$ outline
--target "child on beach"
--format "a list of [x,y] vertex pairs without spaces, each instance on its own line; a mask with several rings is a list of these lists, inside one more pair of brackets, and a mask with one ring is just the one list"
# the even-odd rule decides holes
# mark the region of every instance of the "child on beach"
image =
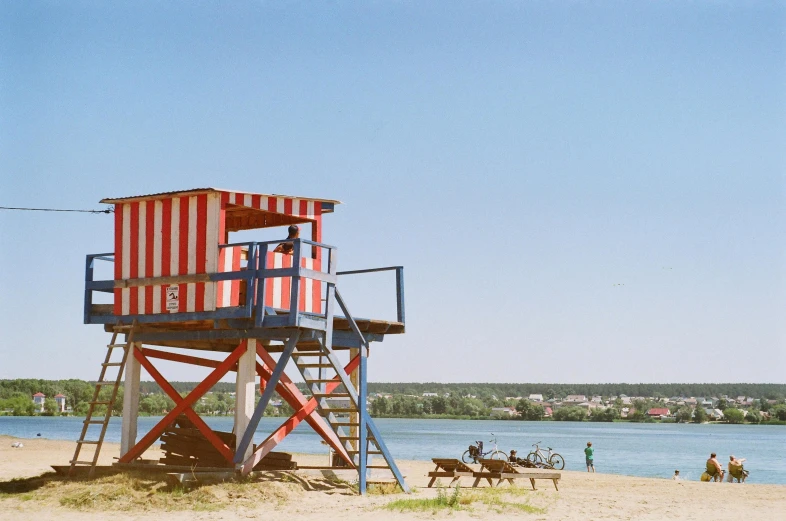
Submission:
[[594,460],[594,450],[592,446],[592,442],[588,442],[586,448],[584,449],[587,469],[588,473],[592,468],[591,472],[595,473]]
[[681,480],[680,476],[680,472],[679,470],[675,470],[675,472],[672,478],[672,480],[676,481],[680,481]]

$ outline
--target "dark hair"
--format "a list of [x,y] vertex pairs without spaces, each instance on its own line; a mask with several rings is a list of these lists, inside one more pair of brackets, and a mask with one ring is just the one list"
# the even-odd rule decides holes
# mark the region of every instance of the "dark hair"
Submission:
[[298,234],[299,232],[299,228],[298,226],[293,224],[294,225],[290,225],[288,229],[289,236],[291,237]]
[[716,453],[712,452],[714,453],[711,453],[711,458],[715,458],[716,457]]

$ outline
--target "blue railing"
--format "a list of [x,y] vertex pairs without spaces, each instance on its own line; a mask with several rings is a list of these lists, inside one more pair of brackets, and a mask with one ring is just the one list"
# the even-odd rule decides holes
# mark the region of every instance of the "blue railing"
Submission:
[[[331,294],[335,294],[340,307],[356,330],[355,324],[338,292],[334,291],[338,276],[390,271],[396,271],[396,295],[397,321],[403,324],[405,320],[404,308],[403,267],[400,266],[336,272],[336,247],[304,239],[283,239],[263,242],[251,241],[219,245],[219,249],[240,247],[246,249],[246,265],[239,270],[206,274],[171,276],[119,281],[111,280],[94,280],[94,265],[96,260],[115,262],[114,253],[91,254],[86,256],[84,314],[84,323],[113,323],[118,321],[159,322],[220,319],[246,319],[253,318],[255,327],[266,325],[277,326],[300,326],[317,316],[321,319],[326,319],[333,314],[330,299]],[[97,315],[92,312],[93,292],[113,293],[115,288],[200,282],[236,281],[246,281],[245,301],[239,306],[220,308],[214,311],[198,312],[164,313],[152,315]],[[268,253],[281,243],[292,243],[292,259],[300,259],[304,246],[311,246],[313,255],[319,249],[323,250],[327,263],[327,271],[319,271],[301,267],[299,260],[288,268],[267,268],[264,263]],[[266,285],[272,283],[272,278],[287,277],[291,279],[289,314],[282,316],[270,316],[271,310],[264,307]],[[308,313],[301,312],[298,307],[300,287],[303,277],[327,284],[328,292],[325,310]]]

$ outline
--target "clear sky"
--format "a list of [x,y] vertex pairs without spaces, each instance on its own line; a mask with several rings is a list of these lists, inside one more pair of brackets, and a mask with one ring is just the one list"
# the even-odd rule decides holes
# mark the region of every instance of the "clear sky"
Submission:
[[[324,241],[340,248],[340,270],[404,264],[406,272],[407,334],[375,345],[370,360],[371,381],[590,382],[786,382],[785,164],[786,117],[786,5],[775,2],[269,2],[129,3],[4,1],[0,3],[0,206],[99,208],[100,198],[207,186],[338,199],[346,203],[326,218]],[[108,338],[100,326],[82,325],[84,255],[113,249],[112,216],[0,211],[0,377],[96,378]],[[393,286],[389,278],[373,277],[340,285],[355,315],[392,318]],[[172,379],[191,379],[192,373],[172,371]]]

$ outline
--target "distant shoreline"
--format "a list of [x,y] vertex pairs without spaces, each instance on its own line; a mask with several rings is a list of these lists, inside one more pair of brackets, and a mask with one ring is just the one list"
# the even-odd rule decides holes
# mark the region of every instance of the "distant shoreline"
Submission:
[[[498,421],[533,424],[546,423],[601,424],[606,423],[647,424],[703,425],[719,425],[786,426],[786,421],[776,420],[763,421],[758,423],[741,423],[735,424],[722,421],[708,421],[699,423],[691,422],[679,422],[667,420],[647,420],[641,421],[617,419],[612,422],[593,421],[589,420],[581,421],[544,419],[540,420],[523,420],[515,418],[484,418],[465,416],[435,415],[417,416],[398,416],[387,415],[383,416],[371,416],[376,419],[436,420],[486,421]],[[72,418],[77,419],[86,417],[81,415],[12,415],[0,413],[0,418]],[[233,418],[233,415],[203,415],[204,418]],[[138,417],[163,418],[163,415],[140,414]],[[265,416],[265,418],[278,418],[285,419],[285,416]],[[113,414],[112,418],[123,418]]]

